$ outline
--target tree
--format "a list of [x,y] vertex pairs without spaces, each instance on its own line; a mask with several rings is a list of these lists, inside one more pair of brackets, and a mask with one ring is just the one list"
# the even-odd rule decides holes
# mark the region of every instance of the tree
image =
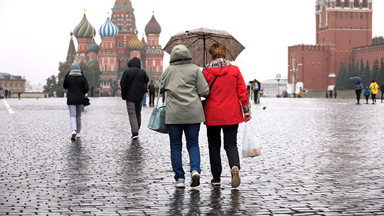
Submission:
[[376,81],[381,85],[382,84],[384,84],[384,59],[382,56],[380,63],[380,67],[378,77]]
[[335,88],[337,90],[341,90],[345,89],[346,86],[344,85],[346,77],[347,70],[343,62],[341,60],[340,65],[338,75],[336,79],[336,83]]
[[374,37],[372,40],[372,44],[375,45],[380,44],[384,44],[384,38],[381,36],[377,37]]
[[366,83],[366,85],[370,85],[369,84],[372,79],[372,77],[370,67],[369,61],[367,59],[364,73],[366,74],[367,79],[363,81]]
[[371,76],[371,80],[375,80],[376,81],[378,77],[379,71],[379,64],[378,59],[375,59],[374,62],[371,73],[372,74]]
[[46,81],[47,81],[43,88],[44,93],[53,93],[53,91],[55,91],[57,87],[57,83],[56,81],[57,79],[55,75],[53,75],[46,79]]

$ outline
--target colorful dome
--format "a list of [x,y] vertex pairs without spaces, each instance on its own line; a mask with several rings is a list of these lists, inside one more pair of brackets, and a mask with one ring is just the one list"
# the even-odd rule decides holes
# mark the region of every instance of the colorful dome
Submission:
[[81,21],[76,27],[73,32],[76,38],[92,38],[95,34],[96,36],[96,32],[94,28],[88,21],[86,17],[85,12],[83,18]]
[[137,50],[142,50],[144,48],[144,44],[137,38],[137,35],[134,35],[132,39],[128,41],[127,47],[130,49]]
[[88,46],[88,51],[91,52],[98,52],[100,48],[95,42],[94,37],[91,42]]
[[113,23],[111,21],[108,16],[106,21],[100,28],[99,33],[101,37],[117,37],[118,31],[118,30],[117,26]]
[[151,19],[146,26],[145,29],[146,34],[160,34],[161,32],[161,27],[155,18],[153,14]]

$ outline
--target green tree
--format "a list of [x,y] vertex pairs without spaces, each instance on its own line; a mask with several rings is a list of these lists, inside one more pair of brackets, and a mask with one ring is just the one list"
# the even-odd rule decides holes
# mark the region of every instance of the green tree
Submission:
[[364,70],[365,76],[368,77],[364,80],[362,81],[366,84],[364,85],[369,85],[370,81],[371,83],[372,78],[370,66],[368,59],[366,62],[365,68],[365,72]]
[[377,37],[374,37],[372,40],[372,44],[375,45],[380,44],[384,44],[384,38],[381,36]]
[[377,81],[380,85],[383,84],[384,84],[384,59],[382,56],[380,63],[380,67],[378,76]]
[[336,80],[335,89],[337,90],[341,90],[345,89],[346,86],[344,86],[345,81],[346,77],[347,69],[345,66],[345,65],[341,60],[339,70]]
[[54,75],[50,76],[50,77],[46,79],[46,83],[43,88],[44,93],[53,93],[53,91],[55,91],[57,87],[57,81],[56,81],[57,79],[55,75]]
[[376,81],[378,77],[379,73],[379,63],[378,59],[375,59],[374,62],[371,73],[372,74],[371,76],[371,80],[369,81],[374,80]]

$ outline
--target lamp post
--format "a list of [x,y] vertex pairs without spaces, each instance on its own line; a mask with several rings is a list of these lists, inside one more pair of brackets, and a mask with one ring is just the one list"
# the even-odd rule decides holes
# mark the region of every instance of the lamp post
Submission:
[[276,79],[278,83],[277,88],[278,89],[277,93],[277,97],[279,97],[280,93],[279,95],[279,83],[281,76],[281,74],[276,74]]

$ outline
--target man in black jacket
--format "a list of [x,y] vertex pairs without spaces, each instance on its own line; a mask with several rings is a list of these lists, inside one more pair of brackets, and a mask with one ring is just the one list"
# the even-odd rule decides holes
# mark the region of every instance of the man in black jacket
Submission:
[[120,82],[122,99],[127,101],[126,102],[129,120],[130,121],[131,129],[132,134],[131,139],[138,139],[139,131],[141,123],[141,113],[143,96],[146,91],[146,84],[148,83],[149,79],[145,71],[141,69],[141,62],[139,58],[135,57],[128,62],[128,68],[123,74],[122,78]]

